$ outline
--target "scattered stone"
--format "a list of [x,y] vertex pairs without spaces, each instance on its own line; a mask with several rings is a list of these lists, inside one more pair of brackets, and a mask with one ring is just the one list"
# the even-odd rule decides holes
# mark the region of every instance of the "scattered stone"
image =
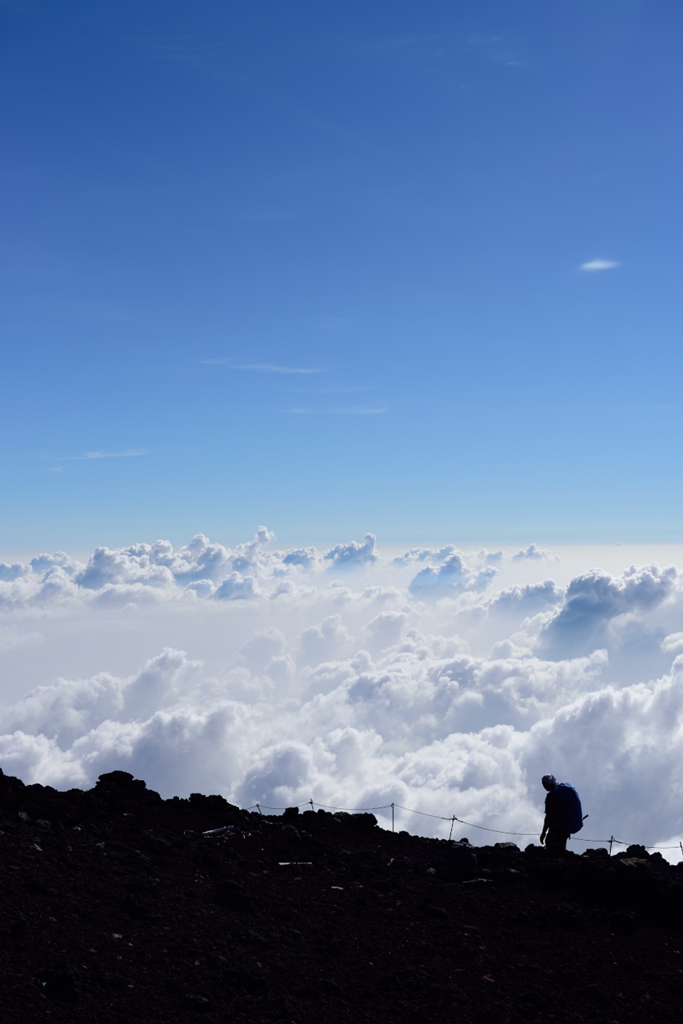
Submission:
[[450,843],[446,855],[446,873],[450,881],[462,882],[471,880],[478,876],[479,867],[477,855],[469,844],[455,843]]
[[645,860],[649,860],[652,856],[644,846],[635,844],[628,847],[625,852],[625,858],[636,858]]
[[[103,778],[93,790],[60,792],[0,775],[0,869],[6,882],[0,907],[2,1019],[20,1024],[179,1024],[186,1021],[333,1024],[370,1020],[375,1024],[517,1023],[553,1017],[553,1024],[592,1021],[679,1024],[683,985],[680,922],[683,918],[683,871],[641,847],[628,847],[610,860],[605,849],[553,858],[534,844],[521,852],[513,843],[478,847],[445,839],[430,839],[354,824],[351,816],[322,814],[257,817],[213,797],[161,801],[128,773]],[[451,850],[477,861],[475,876],[456,882],[446,869]],[[235,831],[206,843],[201,834],[222,821]],[[31,841],[46,848],[38,859]]]
[[448,919],[450,915],[447,910],[443,907],[434,905],[427,905],[425,908],[425,912],[429,915],[436,918],[444,919]]

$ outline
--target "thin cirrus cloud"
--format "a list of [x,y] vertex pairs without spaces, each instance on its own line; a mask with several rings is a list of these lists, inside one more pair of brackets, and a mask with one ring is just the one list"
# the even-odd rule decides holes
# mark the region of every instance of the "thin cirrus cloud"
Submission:
[[[59,462],[76,462],[109,459],[131,458],[141,456],[145,454],[144,450],[140,449],[135,449],[122,452],[108,452],[100,450],[86,453],[82,455],[70,456],[63,457]],[[49,469],[50,472],[59,473],[64,473],[64,465],[55,465]]]
[[284,389],[285,391],[296,394],[320,395],[323,394],[355,394],[369,391],[374,389],[363,386],[330,386],[328,387],[311,387],[305,388],[301,387],[297,388],[292,387]]
[[63,461],[84,461],[102,459],[138,457],[145,454],[144,450],[140,449],[132,449],[121,452],[108,452],[100,450],[86,453],[83,455],[69,457]]
[[[129,449],[119,452],[109,452],[102,450],[92,451],[77,455],[62,456],[58,457],[58,461],[63,462],[86,461],[104,459],[111,459],[139,457],[147,453],[143,449]],[[0,456],[3,461],[11,460],[14,461],[37,460],[44,461],[55,461],[55,456],[42,454],[38,455]]]
[[327,369],[310,367],[298,367],[284,366],[277,364],[264,363],[252,364],[237,364],[233,363],[228,359],[204,359],[200,361],[203,365],[225,365],[234,370],[249,371],[254,372],[275,374],[294,375],[308,375],[326,373]]
[[383,407],[353,407],[331,408],[324,408],[318,409],[297,407],[289,410],[289,414],[302,415],[352,415],[356,416],[384,414],[387,410]]
[[597,259],[583,263],[580,268],[583,271],[594,272],[614,269],[620,266],[618,262],[610,260],[598,259]]

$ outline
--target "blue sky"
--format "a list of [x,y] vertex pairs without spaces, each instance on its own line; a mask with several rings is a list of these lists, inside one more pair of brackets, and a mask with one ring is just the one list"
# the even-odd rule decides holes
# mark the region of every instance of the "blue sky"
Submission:
[[227,2],[6,0],[0,4],[2,115],[0,294],[3,380],[1,546],[80,548],[167,536],[178,543],[200,530],[228,542],[250,536],[262,521],[285,543],[334,541],[373,530],[381,541],[648,541],[681,540],[680,437],[683,91],[680,45],[683,9],[669,0],[539,0],[411,3]]

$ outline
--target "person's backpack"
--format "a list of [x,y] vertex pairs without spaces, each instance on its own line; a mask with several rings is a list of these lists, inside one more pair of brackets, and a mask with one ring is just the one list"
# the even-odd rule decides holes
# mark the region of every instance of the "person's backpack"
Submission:
[[579,831],[583,826],[583,817],[581,804],[579,796],[575,788],[568,783],[558,783],[553,792],[553,818],[558,820],[557,826],[563,831],[571,834]]

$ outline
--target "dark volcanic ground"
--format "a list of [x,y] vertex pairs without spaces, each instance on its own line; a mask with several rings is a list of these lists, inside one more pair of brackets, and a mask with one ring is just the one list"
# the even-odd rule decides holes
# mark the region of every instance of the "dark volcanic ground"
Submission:
[[[291,814],[273,819],[241,811],[214,795],[164,801],[124,772],[103,775],[94,790],[63,793],[0,775],[0,854],[4,887],[0,916],[2,1021],[107,1022],[303,1022],[492,1021],[678,1022],[683,1020],[683,865],[672,867],[636,846],[610,859],[603,850],[553,859],[541,847],[477,847],[477,871],[467,847],[379,830],[371,815]],[[227,837],[202,838],[201,831],[234,824]]]

